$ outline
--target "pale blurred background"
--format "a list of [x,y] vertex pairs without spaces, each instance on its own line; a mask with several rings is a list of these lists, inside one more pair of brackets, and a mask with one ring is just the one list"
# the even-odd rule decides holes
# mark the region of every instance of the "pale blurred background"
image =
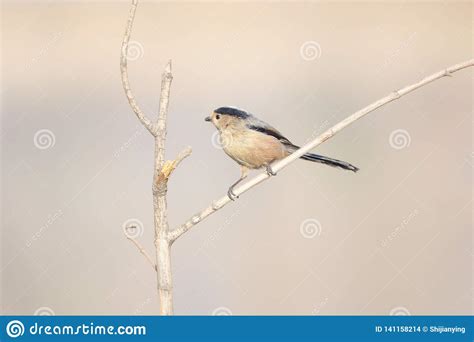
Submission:
[[[368,315],[373,314],[472,314],[473,294],[472,179],[473,170],[472,135],[473,72],[465,69],[451,78],[444,78],[374,112],[317,148],[316,152],[353,163],[362,169],[357,175],[300,160],[194,228],[172,247],[176,314]],[[131,220],[142,225],[140,241],[153,253],[151,183],[153,155],[153,140],[138,123],[125,98],[120,81],[119,66],[120,47],[129,10],[129,2],[109,1],[94,2],[2,1],[1,148],[2,152],[1,251],[1,314],[158,314],[155,276],[149,264],[123,234],[122,226]],[[130,80],[138,101],[148,115],[156,117],[162,70],[168,59],[172,59],[174,77],[168,125],[167,157],[172,158],[184,147],[191,144],[194,153],[176,170],[169,185],[169,217],[172,228],[223,195],[239,175],[238,167],[211,140],[214,129],[202,120],[214,107],[232,105],[244,108],[273,124],[296,144],[301,144],[362,107],[399,88],[450,65],[472,58],[472,2],[406,3],[300,3],[146,2],[139,5],[132,34],[133,49],[129,64]]]

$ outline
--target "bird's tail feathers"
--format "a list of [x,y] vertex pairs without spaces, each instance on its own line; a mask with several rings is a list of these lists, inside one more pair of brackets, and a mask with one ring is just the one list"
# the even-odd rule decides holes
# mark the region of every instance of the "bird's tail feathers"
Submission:
[[356,172],[360,169],[355,166],[349,163],[339,160],[315,154],[308,153],[299,158],[310,161],[322,163],[333,167],[336,167],[355,172]]
[[[307,153],[300,157],[301,159],[309,161],[316,162],[328,165],[332,167],[335,167],[351,171],[356,172],[360,169],[355,166],[347,162],[327,157],[315,154],[309,153]],[[292,146],[292,152],[293,152],[300,147],[297,146]]]

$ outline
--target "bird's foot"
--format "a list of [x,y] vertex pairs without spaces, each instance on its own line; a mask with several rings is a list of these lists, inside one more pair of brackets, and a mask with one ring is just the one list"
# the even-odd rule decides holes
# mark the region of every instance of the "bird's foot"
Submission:
[[274,172],[270,165],[267,165],[266,168],[266,173],[270,176],[275,176],[278,174],[275,171]]
[[233,186],[229,188],[227,194],[230,200],[234,201],[239,198],[233,191],[234,186],[233,188]]

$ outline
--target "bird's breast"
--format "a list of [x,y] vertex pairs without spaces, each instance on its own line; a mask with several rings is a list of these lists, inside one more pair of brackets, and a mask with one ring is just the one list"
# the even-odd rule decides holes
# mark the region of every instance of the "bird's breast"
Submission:
[[279,140],[274,137],[252,130],[242,130],[238,131],[230,130],[220,131],[221,144],[224,151],[239,164],[254,169],[260,168],[265,166],[276,160],[280,159],[288,155],[284,146]]

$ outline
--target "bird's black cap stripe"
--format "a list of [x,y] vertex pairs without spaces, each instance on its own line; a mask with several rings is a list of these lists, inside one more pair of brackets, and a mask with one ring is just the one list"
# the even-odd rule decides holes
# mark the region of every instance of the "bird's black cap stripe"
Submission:
[[219,114],[226,115],[234,116],[239,118],[244,119],[248,118],[250,116],[247,112],[236,108],[228,107],[221,107],[217,109],[214,112]]

